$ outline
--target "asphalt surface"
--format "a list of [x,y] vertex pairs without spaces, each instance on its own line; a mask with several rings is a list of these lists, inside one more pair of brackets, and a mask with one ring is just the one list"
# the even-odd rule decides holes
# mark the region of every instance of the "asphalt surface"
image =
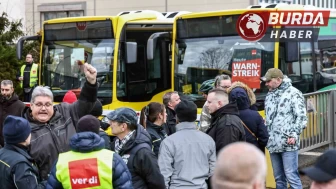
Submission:
[[[316,162],[316,160],[324,151],[328,150],[328,146],[324,146],[310,151],[309,152],[301,153],[299,155],[299,169],[300,169],[311,166],[312,165]],[[303,185],[303,189],[309,189],[311,184],[311,180],[307,177],[305,176],[301,176],[301,180]]]
[[[329,149],[328,145],[326,146],[325,146],[312,150],[311,151],[299,154],[299,169],[300,169],[311,166],[312,165],[316,162],[316,160],[319,156],[323,154],[323,152]],[[303,185],[303,189],[309,189],[312,181],[307,177],[305,176],[301,176],[301,180]]]

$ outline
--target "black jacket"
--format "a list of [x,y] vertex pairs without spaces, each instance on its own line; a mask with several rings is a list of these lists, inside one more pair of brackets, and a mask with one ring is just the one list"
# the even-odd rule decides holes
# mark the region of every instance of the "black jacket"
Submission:
[[[92,132],[81,132],[76,134],[71,138],[70,143],[70,147],[72,151],[83,153],[94,152],[102,150],[105,148],[105,141],[98,135]],[[120,189],[132,189],[131,175],[126,165],[118,154],[114,152],[113,156],[112,171],[112,180],[113,188]],[[56,174],[57,169],[56,162],[52,169],[50,177],[48,178],[48,182],[47,189],[63,189],[62,183],[57,179]],[[107,188],[111,186],[102,186],[100,187]],[[101,175],[106,175],[106,173],[105,173]]]
[[163,127],[161,126],[159,126],[147,120],[146,125],[146,129],[147,131],[150,135],[152,143],[152,149],[156,156],[157,158],[158,156],[158,155],[160,147],[162,140],[164,140],[167,136],[167,135]]
[[35,121],[32,117],[30,108],[26,108],[23,112],[23,117],[27,119],[30,123],[32,129],[31,134],[32,134],[31,141],[30,153],[36,162],[40,172],[41,178],[44,180],[46,180],[53,164],[56,160],[59,153],[66,152],[70,150],[69,145],[69,141],[72,136],[76,133],[75,125],[77,125],[77,121],[83,116],[89,114],[96,100],[97,94],[97,85],[92,85],[87,82],[82,89],[78,100],[72,104],[64,103],[59,104],[54,106],[54,114],[51,118],[48,123],[42,123]]
[[25,107],[25,104],[21,101],[19,99],[17,95],[15,94],[13,94],[11,98],[8,100],[1,98],[0,103],[0,145],[3,146],[4,146],[4,140],[2,132],[3,127],[3,123],[5,119],[8,115],[21,116],[21,114]]
[[45,187],[45,183],[43,184],[39,184],[40,180],[39,174],[36,166],[32,158],[28,155],[27,150],[24,146],[7,144],[0,151],[0,174],[1,172],[0,181],[0,188],[9,189],[35,189],[39,188],[41,189]]
[[211,124],[209,128],[206,132],[209,135],[214,139],[216,146],[216,152],[218,156],[218,154],[222,148],[231,143],[239,141],[245,141],[245,132],[244,127],[241,122],[241,120],[238,116],[239,114],[238,110],[237,105],[236,103],[230,103],[222,107],[215,112],[211,114]]
[[[119,154],[126,162],[132,176],[133,187],[136,189],[165,189],[165,185],[163,176],[160,172],[158,164],[157,159],[151,149],[151,139],[147,131],[145,131],[141,125],[138,125],[137,129],[131,138],[124,146],[120,151]],[[144,147],[138,150],[135,153],[131,150],[136,148],[141,145],[144,145]],[[116,145],[113,142],[112,149],[113,151]]]
[[175,111],[168,107],[166,107],[167,119],[165,124],[164,125],[165,132],[166,132],[168,136],[169,136],[175,133],[176,131],[176,126],[177,122],[176,115]]

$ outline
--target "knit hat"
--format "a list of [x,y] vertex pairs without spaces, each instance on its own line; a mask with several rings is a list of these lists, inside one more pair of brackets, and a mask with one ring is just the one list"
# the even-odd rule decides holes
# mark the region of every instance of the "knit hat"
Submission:
[[68,91],[65,95],[63,99],[63,102],[66,102],[71,104],[76,101],[77,101],[77,98],[74,92],[72,91]]
[[91,115],[96,116],[101,116],[103,111],[102,104],[99,100],[96,100],[96,101],[90,113]]
[[197,108],[196,104],[192,101],[186,100],[182,100],[181,102],[176,105],[175,110],[177,117],[179,122],[194,122],[197,118]]
[[93,132],[97,134],[99,134],[100,128],[100,123],[98,119],[92,115],[86,115],[79,119],[79,120],[77,124],[77,132]]
[[18,144],[25,141],[27,139],[31,132],[31,128],[29,123],[26,119],[19,117],[10,115],[8,116],[7,116],[4,122],[3,130],[3,134],[5,142],[5,143],[10,144]]

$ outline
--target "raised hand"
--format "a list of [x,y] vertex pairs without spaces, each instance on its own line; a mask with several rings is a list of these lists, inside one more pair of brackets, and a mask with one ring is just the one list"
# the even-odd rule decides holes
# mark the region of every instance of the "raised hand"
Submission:
[[95,68],[91,65],[87,63],[85,63],[84,66],[84,73],[87,80],[90,84],[95,84],[96,82],[97,71],[96,68]]

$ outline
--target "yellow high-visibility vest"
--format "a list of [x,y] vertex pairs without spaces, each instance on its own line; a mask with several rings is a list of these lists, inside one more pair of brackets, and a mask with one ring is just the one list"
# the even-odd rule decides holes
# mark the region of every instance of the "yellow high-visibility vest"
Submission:
[[112,179],[113,152],[105,149],[88,153],[82,153],[71,151],[60,154],[56,167],[56,176],[59,182],[62,183],[63,188],[71,189],[88,188],[92,189],[105,188],[113,188]]
[[[33,63],[30,71],[30,81],[29,85],[31,88],[35,86],[36,83],[37,85],[38,75],[38,64]],[[21,68],[21,75],[19,76],[24,77],[24,72],[26,65],[23,65]],[[21,81],[20,83],[21,89],[23,86],[23,81]]]

